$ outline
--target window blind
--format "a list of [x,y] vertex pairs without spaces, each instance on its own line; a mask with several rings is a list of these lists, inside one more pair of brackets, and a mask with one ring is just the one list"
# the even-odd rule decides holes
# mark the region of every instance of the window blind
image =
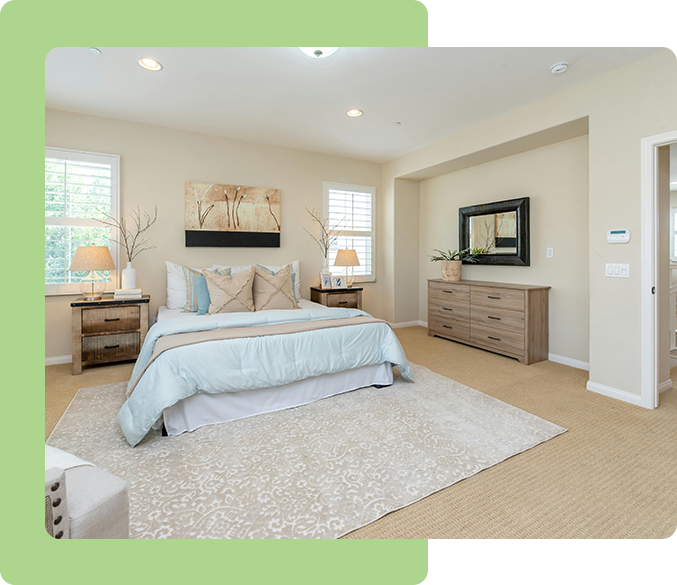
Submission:
[[338,231],[338,237],[329,250],[329,263],[330,271],[335,274],[345,274],[345,268],[332,266],[339,249],[355,249],[361,266],[354,267],[353,272],[358,281],[364,281],[373,280],[374,272],[373,268],[374,262],[374,209],[375,189],[371,187],[325,183],[326,207],[330,226]]

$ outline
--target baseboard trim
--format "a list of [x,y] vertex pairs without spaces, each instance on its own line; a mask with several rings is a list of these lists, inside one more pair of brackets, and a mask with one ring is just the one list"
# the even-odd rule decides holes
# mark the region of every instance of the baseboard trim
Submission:
[[68,363],[72,363],[72,355],[66,355],[62,356],[46,357],[45,360],[45,366],[55,365]]
[[638,406],[644,406],[642,403],[642,396],[634,394],[628,392],[590,381],[588,381],[586,387],[590,391],[609,397],[617,399]]
[[427,329],[427,323],[422,321],[408,321],[410,322],[392,323],[391,326],[393,329],[409,327],[417,326],[426,327]]
[[549,361],[555,362],[582,370],[589,371],[590,367],[588,362],[583,362],[583,361],[555,354],[549,353],[548,356]]
[[659,384],[658,389],[659,394],[660,394],[667,391],[672,389],[673,388],[673,384],[671,379],[669,379]]

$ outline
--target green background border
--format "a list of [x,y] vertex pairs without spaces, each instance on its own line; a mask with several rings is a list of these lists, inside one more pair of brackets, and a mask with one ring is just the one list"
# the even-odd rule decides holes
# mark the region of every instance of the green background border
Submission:
[[0,574],[11,585],[39,583],[199,583],[213,581],[230,583],[417,584],[427,575],[427,540],[248,541],[55,541],[45,533],[42,500],[44,408],[44,316],[42,310],[43,263],[42,182],[44,135],[44,59],[52,48],[63,46],[346,46],[427,46],[427,10],[416,0],[309,1],[287,0],[236,3],[193,0],[182,5],[172,2],[116,0],[107,1],[11,0],[0,11],[1,127],[0,137],[3,211],[2,243],[4,271],[2,287],[3,313],[2,357],[5,361],[0,434],[2,449]]

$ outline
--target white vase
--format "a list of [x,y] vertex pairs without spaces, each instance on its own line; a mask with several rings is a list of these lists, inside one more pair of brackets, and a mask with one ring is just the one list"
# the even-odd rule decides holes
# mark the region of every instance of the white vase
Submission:
[[136,270],[132,266],[131,262],[127,262],[127,266],[122,272],[122,280],[121,289],[132,289],[136,288]]

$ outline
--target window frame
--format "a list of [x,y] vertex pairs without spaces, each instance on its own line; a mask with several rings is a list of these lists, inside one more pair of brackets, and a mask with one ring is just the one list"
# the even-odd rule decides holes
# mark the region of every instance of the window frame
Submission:
[[[54,158],[78,162],[103,163],[111,165],[111,215],[119,220],[120,216],[120,155],[100,153],[45,146],[45,158]],[[115,236],[113,227],[111,229],[111,239],[110,250],[116,269],[111,272],[110,281],[106,283],[106,288],[104,292],[112,292],[119,287],[119,281],[121,272],[120,265],[120,246],[112,240]],[[45,216],[45,225],[60,226],[104,227],[96,219],[80,218],[54,217]],[[64,284],[45,284],[45,296],[80,296],[80,285],[76,283]]]
[[351,230],[340,230],[339,235],[350,237],[357,234],[363,237],[371,237],[371,253],[372,257],[371,272],[369,275],[354,275],[354,283],[371,283],[376,282],[376,261],[377,257],[376,240],[376,188],[372,186],[323,181],[323,201],[324,217],[328,217],[329,203],[329,193],[330,189],[369,193],[371,196],[371,228],[370,232],[362,232]]

